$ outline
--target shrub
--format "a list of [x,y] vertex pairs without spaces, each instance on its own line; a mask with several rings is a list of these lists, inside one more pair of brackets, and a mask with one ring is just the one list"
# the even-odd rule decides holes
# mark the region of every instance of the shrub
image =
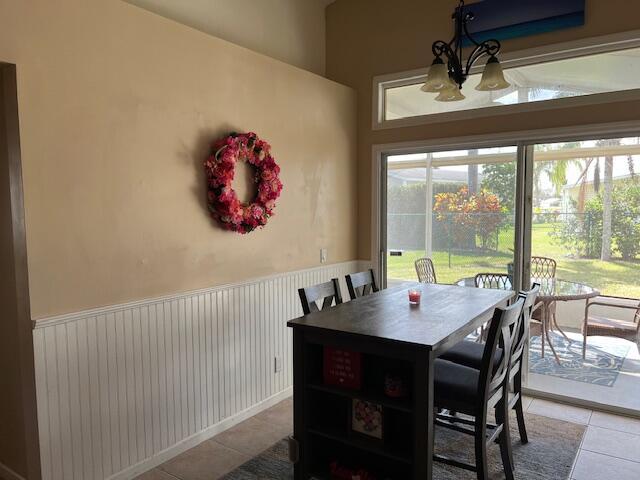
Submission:
[[[640,253],[640,184],[632,180],[614,185],[612,193],[612,237],[613,251],[626,260],[635,259]],[[584,215],[569,215],[552,233],[558,243],[563,245],[579,256],[590,258],[599,258],[602,247],[602,231],[603,203],[602,192],[585,203],[585,210]]]
[[465,185],[456,192],[442,193],[435,195],[434,212],[436,212],[436,219],[443,224],[448,235],[455,247],[460,248],[476,247],[476,234],[480,239],[482,249],[497,248],[495,233],[503,220],[502,210],[498,196],[484,189],[476,194],[470,195],[468,189]]

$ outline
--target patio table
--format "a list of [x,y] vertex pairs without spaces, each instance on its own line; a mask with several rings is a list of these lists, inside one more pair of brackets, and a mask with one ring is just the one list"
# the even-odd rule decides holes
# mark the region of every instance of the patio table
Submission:
[[[596,289],[588,285],[580,283],[554,278],[537,279],[533,277],[532,282],[540,284],[540,291],[537,300],[541,307],[541,354],[544,358],[545,342],[547,342],[558,364],[561,364],[560,359],[551,341],[550,332],[552,326],[552,322],[550,312],[551,306],[558,301],[566,301],[585,300],[599,296],[600,292]],[[471,287],[475,286],[475,277],[467,277],[457,281],[456,285],[460,286]],[[571,341],[555,321],[555,327],[570,343]],[[507,283],[506,288],[511,289],[511,285]],[[479,288],[491,288],[480,285]]]

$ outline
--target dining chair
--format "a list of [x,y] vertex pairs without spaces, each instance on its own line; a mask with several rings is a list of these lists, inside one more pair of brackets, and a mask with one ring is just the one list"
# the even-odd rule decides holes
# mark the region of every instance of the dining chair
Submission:
[[507,274],[499,273],[480,273],[474,276],[474,281],[476,288],[487,288],[508,290],[512,290],[511,283],[511,276]]
[[[529,338],[529,324],[540,288],[539,284],[535,283],[530,291],[521,291],[517,297],[524,300],[522,316],[511,361],[510,380],[514,392],[509,401],[509,409],[515,410],[520,435],[521,443],[528,444],[522,401],[522,360]],[[481,368],[484,349],[484,344],[469,340],[463,340],[444,353],[440,358],[452,362],[479,370]],[[495,363],[499,362],[504,352],[499,348],[496,352]]]
[[[587,300],[584,319],[582,328],[583,340],[582,357],[586,359],[587,336],[605,336],[621,338],[634,342],[640,351],[640,305],[625,304],[609,301],[600,300],[591,302]],[[593,315],[589,315],[590,308],[597,305],[612,308],[635,310],[633,321],[615,319],[603,316]],[[605,298],[620,301],[627,301],[636,302],[639,300],[625,297],[602,296],[599,298]]]
[[[434,454],[434,460],[460,468],[476,472],[478,480],[488,480],[488,467],[487,450],[495,441],[499,444],[506,480],[514,479],[509,424],[509,382],[512,356],[518,344],[516,340],[520,330],[524,301],[521,297],[510,307],[495,309],[488,331],[487,340],[484,345],[480,369],[473,368],[442,359],[436,359],[434,366],[434,405],[437,411],[447,410],[462,413],[473,418],[470,419],[453,414],[438,413],[435,422],[437,426],[450,429],[473,436],[475,445],[475,466],[458,460]],[[495,410],[495,424],[488,423],[488,415],[490,408]]]
[[[302,306],[303,311],[305,315],[325,309],[335,305],[342,304],[342,299],[340,289],[339,280],[335,278],[327,282],[317,285],[299,289],[298,291]],[[322,301],[321,307],[318,307],[317,301]]]
[[433,262],[431,258],[425,257],[419,259],[415,261],[415,268],[419,282],[424,283],[430,283],[434,284],[437,283],[436,274]]
[[373,269],[370,270],[346,275],[345,277],[351,301],[359,297],[371,294],[371,293],[378,292],[379,290],[376,284]]

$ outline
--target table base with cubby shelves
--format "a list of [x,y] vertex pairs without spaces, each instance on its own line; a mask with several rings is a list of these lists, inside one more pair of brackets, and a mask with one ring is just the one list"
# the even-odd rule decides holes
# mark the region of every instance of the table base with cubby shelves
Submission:
[[[422,291],[421,306],[409,306],[406,285],[386,290],[288,322],[293,329],[294,403],[295,480],[330,479],[329,465],[333,462],[355,468],[364,468],[379,480],[432,479],[433,453],[433,371],[435,358],[490,319],[495,307],[505,305],[513,293],[451,286],[411,284]],[[326,384],[323,378],[323,351],[326,346],[361,353],[361,387],[354,389]],[[382,406],[382,439],[374,438],[353,430],[351,424],[351,410],[354,398]],[[399,399],[385,396],[384,384],[386,372],[402,372],[407,394]]]

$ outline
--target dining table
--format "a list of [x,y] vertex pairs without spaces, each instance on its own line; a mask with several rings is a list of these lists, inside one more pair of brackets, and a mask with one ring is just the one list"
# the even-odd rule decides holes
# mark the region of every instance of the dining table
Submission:
[[[293,386],[294,432],[290,442],[290,455],[294,463],[294,479],[299,480],[314,478],[335,478],[335,469],[355,468],[354,472],[369,472],[377,478],[384,478],[424,480],[433,478],[434,432],[434,364],[437,357],[491,320],[495,308],[506,306],[515,293],[509,291],[407,282],[402,284],[291,320],[287,324],[293,331]],[[348,383],[340,384],[327,372],[335,368],[344,375],[345,366],[350,375]],[[409,301],[408,290],[420,291],[420,304],[412,305]],[[337,352],[340,363],[333,365]],[[388,389],[390,380],[395,388]]]
[[[572,341],[561,328],[552,314],[552,306],[558,302],[563,302],[581,300],[587,300],[591,298],[597,297],[601,294],[597,289],[587,284],[555,278],[531,278],[531,284],[536,283],[540,285],[540,290],[537,298],[537,302],[540,306],[541,312],[541,355],[544,359],[545,351],[545,344],[548,344],[557,362],[560,366],[561,360],[553,344],[550,333],[554,326],[563,337],[571,344]],[[482,284],[476,285],[475,277],[467,277],[457,281],[455,284],[459,286],[470,287],[476,287],[480,289],[495,288],[494,284]],[[507,279],[502,287],[508,290],[512,289],[511,283]]]

